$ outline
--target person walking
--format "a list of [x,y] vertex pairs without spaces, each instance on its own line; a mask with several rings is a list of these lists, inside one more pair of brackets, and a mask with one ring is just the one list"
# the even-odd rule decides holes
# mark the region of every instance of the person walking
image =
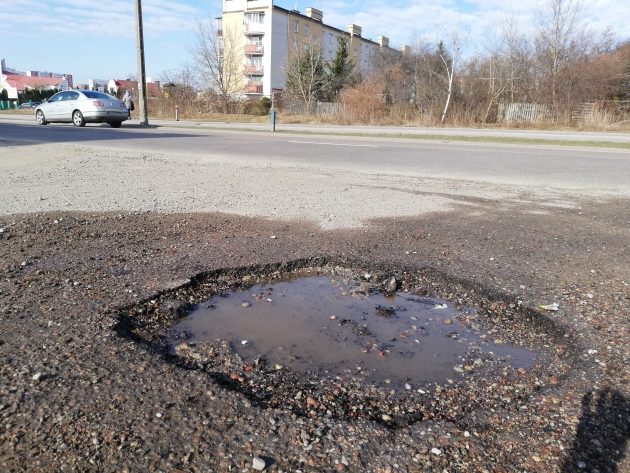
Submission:
[[128,111],[128,119],[131,119],[131,113],[134,109],[133,96],[133,91],[127,90],[124,95],[122,100],[124,103]]

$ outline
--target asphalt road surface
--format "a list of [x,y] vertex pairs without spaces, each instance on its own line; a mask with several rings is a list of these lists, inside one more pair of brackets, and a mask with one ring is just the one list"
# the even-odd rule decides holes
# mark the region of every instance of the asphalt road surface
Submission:
[[193,156],[215,161],[235,163],[249,163],[369,173],[464,180],[505,185],[543,186],[560,189],[625,196],[630,195],[630,151],[552,146],[515,145],[425,141],[371,137],[324,136],[209,129],[188,129],[164,127],[144,129],[130,128],[115,130],[105,126],[90,126],[78,129],[70,125],[54,125],[43,127],[20,123],[0,123],[0,141],[11,144],[59,143],[76,144],[119,150]]

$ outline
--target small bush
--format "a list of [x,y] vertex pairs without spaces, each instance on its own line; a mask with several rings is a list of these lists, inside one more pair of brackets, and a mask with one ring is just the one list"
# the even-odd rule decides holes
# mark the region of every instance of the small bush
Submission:
[[271,106],[271,101],[268,97],[264,97],[259,100],[249,100],[244,103],[243,113],[253,115],[266,115],[269,113]]
[[260,99],[261,105],[266,109],[266,113],[269,113],[270,109],[271,109],[272,103],[271,99],[268,97],[264,97]]

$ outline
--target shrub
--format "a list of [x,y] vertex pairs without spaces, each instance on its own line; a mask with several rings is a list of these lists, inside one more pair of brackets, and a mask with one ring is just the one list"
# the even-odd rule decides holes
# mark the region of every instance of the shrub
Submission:
[[272,103],[271,99],[268,97],[264,97],[260,99],[261,105],[263,107],[266,109],[266,113],[269,113],[270,109],[271,109]]
[[357,123],[365,123],[369,124],[381,121],[386,117],[388,111],[386,101],[386,84],[382,81],[376,80],[359,83],[355,87],[344,88],[341,93],[341,101],[343,104],[343,119]]
[[249,100],[244,103],[243,113],[253,115],[265,115],[269,113],[271,106],[271,101],[268,97],[264,97],[259,100]]

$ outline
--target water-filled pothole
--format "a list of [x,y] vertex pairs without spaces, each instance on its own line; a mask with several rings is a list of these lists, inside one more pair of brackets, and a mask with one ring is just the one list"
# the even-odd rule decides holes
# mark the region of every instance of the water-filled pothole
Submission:
[[208,300],[195,305],[187,317],[175,325],[168,338],[173,352],[182,344],[209,343],[217,340],[226,341],[246,364],[262,359],[269,365],[281,369],[285,367],[297,372],[323,377],[327,376],[360,378],[375,384],[383,383],[424,385],[430,382],[441,383],[470,371],[481,369],[484,364],[510,365],[516,368],[527,368],[534,362],[535,352],[509,344],[473,323],[476,310],[469,308],[458,308],[450,302],[437,298],[423,297],[402,291],[383,292],[365,282],[359,283],[323,275],[319,275],[222,292]]
[[442,419],[469,430],[489,428],[491,416],[510,415],[525,407],[531,394],[560,383],[569,374],[581,350],[574,337],[558,322],[525,305],[516,298],[484,287],[472,282],[427,269],[394,269],[323,258],[313,258],[276,264],[216,270],[198,274],[185,283],[118,311],[117,333],[138,342],[176,366],[205,373],[209,382],[243,395],[253,404],[301,415],[351,419],[373,419],[395,428],[423,420]]

